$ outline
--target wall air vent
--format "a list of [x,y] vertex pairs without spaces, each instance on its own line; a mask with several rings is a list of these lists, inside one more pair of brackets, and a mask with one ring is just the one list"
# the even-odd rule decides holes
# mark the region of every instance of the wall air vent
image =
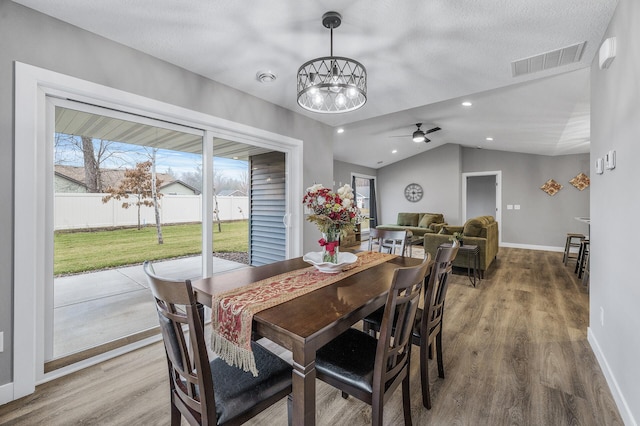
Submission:
[[534,56],[514,61],[511,64],[513,77],[517,77],[523,75],[537,72],[560,66],[571,64],[579,61],[583,52],[586,42],[573,45]]

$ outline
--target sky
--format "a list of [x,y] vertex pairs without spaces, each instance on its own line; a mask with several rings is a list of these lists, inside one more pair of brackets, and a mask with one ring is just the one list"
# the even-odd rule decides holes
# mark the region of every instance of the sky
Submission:
[[[170,169],[176,177],[180,178],[182,174],[196,172],[198,167],[202,165],[202,155],[173,150],[159,149],[156,155],[156,166],[158,172],[165,173]],[[117,142],[109,142],[108,149],[113,154],[101,164],[102,168],[122,169],[135,167],[136,163],[149,160],[150,150],[146,150],[142,146]],[[79,145],[79,138],[56,133],[56,145],[54,151],[54,164],[83,167],[83,157]],[[218,171],[220,175],[231,179],[240,180],[248,175],[248,166],[247,161],[214,157],[214,169]],[[94,148],[97,153],[99,140],[94,139]]]

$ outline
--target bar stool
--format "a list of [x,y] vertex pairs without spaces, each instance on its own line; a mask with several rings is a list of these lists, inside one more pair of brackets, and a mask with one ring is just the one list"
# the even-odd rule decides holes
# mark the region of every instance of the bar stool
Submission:
[[578,256],[571,256],[571,248],[576,248],[580,249],[582,241],[586,238],[584,234],[572,233],[567,233],[566,241],[565,246],[563,258],[564,265],[567,265],[569,259],[578,259]]
[[587,252],[583,276],[582,279],[582,285],[586,287],[588,292],[589,290],[590,278],[590,257],[589,252]]
[[585,267],[589,254],[589,240],[590,239],[586,238],[581,241],[580,249],[579,251],[575,269],[575,273],[578,273],[578,278],[582,278]]

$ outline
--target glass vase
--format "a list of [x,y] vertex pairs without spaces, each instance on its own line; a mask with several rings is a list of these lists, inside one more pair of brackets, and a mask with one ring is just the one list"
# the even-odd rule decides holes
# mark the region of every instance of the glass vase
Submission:
[[322,248],[322,256],[323,262],[327,262],[336,264],[338,263],[339,249],[339,244],[340,230],[337,228],[332,227],[326,230],[328,231],[322,233],[324,243],[321,242]]

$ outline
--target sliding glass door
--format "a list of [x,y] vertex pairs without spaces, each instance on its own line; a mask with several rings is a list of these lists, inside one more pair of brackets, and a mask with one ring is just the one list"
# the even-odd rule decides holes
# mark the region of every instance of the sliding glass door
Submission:
[[140,265],[145,260],[182,259],[171,265],[177,275],[186,278],[200,277],[202,270],[202,202],[201,183],[203,132],[147,118],[61,100],[55,100],[55,126],[52,153],[52,186],[53,258],[46,319],[45,372],[109,350],[156,333],[157,317]]

